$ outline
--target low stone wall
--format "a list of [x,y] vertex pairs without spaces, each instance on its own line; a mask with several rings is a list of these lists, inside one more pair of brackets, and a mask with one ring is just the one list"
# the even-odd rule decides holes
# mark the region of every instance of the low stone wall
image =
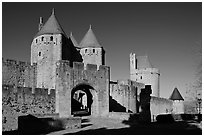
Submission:
[[172,101],[168,99],[156,97],[152,96],[150,101],[150,105],[151,115],[152,120],[155,120],[156,116],[160,114],[171,114],[173,110],[173,101]]
[[130,117],[132,113],[120,112],[109,112],[108,118],[109,117],[110,118],[124,120],[129,120]]
[[79,117],[60,118],[59,119],[59,115],[38,115],[38,117],[31,115],[27,115],[25,116],[20,116],[18,119],[18,134],[46,134],[54,131],[68,129],[81,128],[81,118]]
[[191,120],[195,121],[199,121],[198,122],[202,121],[202,114],[160,114],[162,115],[158,115],[156,118],[157,122],[161,123],[165,123],[179,121],[193,121]]
[[55,112],[55,90],[50,90],[50,94],[48,94],[48,89],[42,89],[36,88],[33,94],[32,92],[32,88],[24,87],[16,87],[9,85],[3,85],[2,88],[2,131],[6,131],[15,130],[18,128],[18,117],[21,116],[29,114],[51,114]]
[[139,107],[137,103],[137,93],[140,93],[141,88],[144,86],[143,84],[139,83],[129,80],[119,80],[116,82],[111,82],[110,85],[110,98],[113,100],[110,100],[110,111],[117,112],[126,112],[137,113],[138,111],[137,107],[138,108]]

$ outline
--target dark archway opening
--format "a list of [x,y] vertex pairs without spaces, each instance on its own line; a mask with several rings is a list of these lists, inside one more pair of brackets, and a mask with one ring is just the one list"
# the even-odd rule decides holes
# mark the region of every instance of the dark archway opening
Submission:
[[93,96],[90,91],[95,89],[91,86],[86,84],[80,84],[76,86],[76,87],[72,89],[71,96],[71,114],[75,116],[84,116],[91,115],[93,102]]

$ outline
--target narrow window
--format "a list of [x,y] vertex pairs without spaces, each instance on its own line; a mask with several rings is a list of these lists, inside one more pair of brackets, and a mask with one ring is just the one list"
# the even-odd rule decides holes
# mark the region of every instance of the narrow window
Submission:
[[87,49],[85,49],[85,54],[87,51]]
[[44,38],[44,37],[42,37],[41,39],[43,42]]
[[93,49],[93,53],[95,53],[95,49]]
[[39,56],[41,56],[41,52],[39,52]]
[[142,79],[142,75],[140,78]]
[[53,36],[51,36],[50,39],[50,41],[53,41]]
[[38,42],[37,38],[36,40],[36,44]]

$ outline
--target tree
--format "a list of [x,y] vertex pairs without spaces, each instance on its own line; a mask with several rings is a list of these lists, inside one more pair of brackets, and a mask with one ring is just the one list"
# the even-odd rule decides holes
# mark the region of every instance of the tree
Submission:
[[197,42],[195,47],[196,47],[195,51],[196,55],[195,53],[197,59],[198,60],[194,62],[196,62],[196,66],[197,66],[195,74],[196,78],[195,87],[197,90],[202,91],[202,46],[201,42]]
[[186,98],[185,106],[186,112],[189,113],[199,113],[201,112],[202,100],[202,47],[201,40],[200,42],[196,42],[196,43],[193,50],[195,55],[195,64],[196,68],[195,75],[195,79],[196,79],[194,83],[187,85],[186,86],[186,95],[185,100]]

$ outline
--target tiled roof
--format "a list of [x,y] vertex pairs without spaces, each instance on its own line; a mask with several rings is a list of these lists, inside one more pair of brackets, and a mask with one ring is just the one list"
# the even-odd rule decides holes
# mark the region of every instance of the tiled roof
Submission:
[[65,32],[63,30],[57,20],[54,13],[54,9],[52,13],[52,14],[47,21],[43,26],[39,32],[35,35],[35,37],[45,34],[64,34],[62,35],[66,36]]
[[91,25],[88,31],[85,35],[80,44],[81,49],[82,48],[89,47],[101,47],[96,38],[92,30]]
[[174,88],[174,90],[169,99],[174,100],[184,100],[177,88]]
[[152,68],[152,66],[149,60],[148,56],[138,56],[136,57],[137,59],[137,67],[138,69],[145,68]]
[[68,38],[70,38],[72,42],[75,47],[78,47],[78,44],[76,40],[72,34],[72,33],[71,31],[70,37]]

